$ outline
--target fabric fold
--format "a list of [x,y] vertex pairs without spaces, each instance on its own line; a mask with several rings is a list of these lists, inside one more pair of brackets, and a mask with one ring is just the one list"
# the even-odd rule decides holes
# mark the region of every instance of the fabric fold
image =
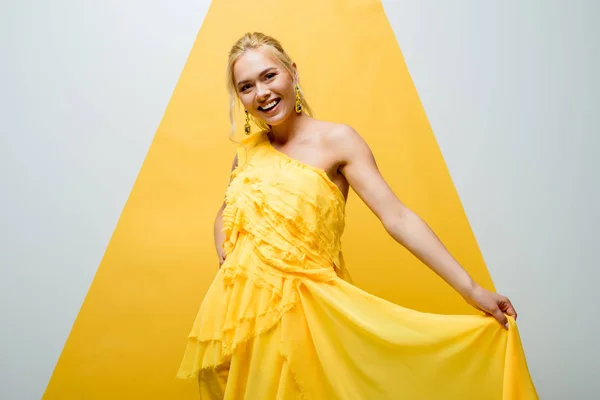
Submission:
[[367,293],[348,282],[341,249],[341,237],[344,229],[345,201],[341,192],[322,170],[296,161],[272,147],[263,132],[245,139],[238,156],[241,161],[226,192],[226,207],[223,212],[224,249],[227,256],[208,291],[192,327],[177,378],[199,378],[201,398],[212,399],[392,399],[528,400],[538,398],[528,370],[516,322],[509,317],[509,331],[504,330],[493,317],[481,315],[445,315],[426,313],[402,307]]

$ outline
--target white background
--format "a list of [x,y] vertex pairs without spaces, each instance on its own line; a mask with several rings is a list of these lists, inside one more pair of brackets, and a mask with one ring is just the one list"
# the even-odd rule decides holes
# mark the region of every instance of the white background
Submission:
[[[383,4],[498,290],[508,295],[518,308],[520,329],[533,379],[543,399],[592,399],[600,397],[600,356],[598,310],[599,256],[596,227],[600,224],[599,98],[600,84],[600,30],[592,24],[600,15],[599,2],[543,0],[492,2],[457,0],[450,2],[425,0],[387,1]],[[206,13],[209,1],[134,0],[118,2],[8,0],[0,4],[0,203],[0,399],[40,399],[88,289]]]
[[383,2],[411,74],[497,289],[511,298],[519,313],[519,325],[531,372],[542,399],[600,399],[600,314],[599,310],[600,257],[598,228],[600,224],[600,29],[596,24],[600,15],[600,2],[579,0],[572,1],[544,0],[485,2],[472,0],[434,1],[430,0],[390,1]]

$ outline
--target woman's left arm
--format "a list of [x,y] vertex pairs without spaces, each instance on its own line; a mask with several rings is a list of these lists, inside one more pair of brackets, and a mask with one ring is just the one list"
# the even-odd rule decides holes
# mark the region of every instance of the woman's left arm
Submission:
[[470,304],[476,308],[492,315],[505,327],[507,323],[505,313],[516,318],[517,314],[507,297],[489,291],[478,285],[450,253],[432,230],[422,219],[399,200],[380,173],[370,148],[357,132],[342,124],[330,137],[335,141],[336,154],[341,163],[340,171],[357,194],[379,219],[391,237],[406,248],[452,287]]

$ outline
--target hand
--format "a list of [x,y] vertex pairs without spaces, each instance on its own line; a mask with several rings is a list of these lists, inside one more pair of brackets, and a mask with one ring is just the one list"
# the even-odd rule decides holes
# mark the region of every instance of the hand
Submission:
[[477,285],[465,298],[468,303],[477,309],[491,315],[503,326],[508,330],[508,322],[506,314],[516,319],[517,318],[517,314],[509,299],[503,295],[489,291]]
[[226,256],[224,251],[220,251],[219,253],[218,251],[219,265],[219,270],[225,261],[226,257]]

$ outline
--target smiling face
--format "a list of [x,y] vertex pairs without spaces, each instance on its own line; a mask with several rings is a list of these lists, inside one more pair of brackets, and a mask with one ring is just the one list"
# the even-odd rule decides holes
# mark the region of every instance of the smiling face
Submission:
[[[295,114],[295,101],[294,80],[286,68],[282,66],[270,52],[262,48],[248,50],[237,59],[233,68],[233,78],[238,96],[245,109],[253,116],[272,126],[276,126]],[[294,74],[297,73],[294,65]]]

